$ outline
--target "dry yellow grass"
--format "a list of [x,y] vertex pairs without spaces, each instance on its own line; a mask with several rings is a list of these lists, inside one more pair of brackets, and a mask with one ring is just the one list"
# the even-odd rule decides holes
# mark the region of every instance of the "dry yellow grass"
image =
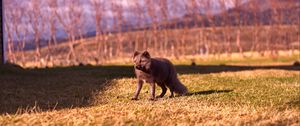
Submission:
[[[138,102],[130,100],[135,88],[135,80],[129,71],[132,67],[105,68],[107,67],[93,68],[70,68],[48,70],[28,71],[24,72],[47,74],[49,83],[60,82],[66,83],[73,80],[51,80],[53,74],[68,74],[72,73],[70,78],[82,77],[79,79],[74,79],[74,81],[83,81],[71,85],[67,85],[59,90],[66,91],[69,96],[61,96],[61,98],[68,97],[73,97],[70,93],[76,91],[70,87],[75,84],[79,88],[83,88],[89,83],[97,83],[101,84],[101,90],[94,90],[90,96],[88,104],[83,104],[80,106],[59,107],[60,103],[57,104],[57,108],[48,109],[39,107],[39,105],[34,105],[25,110],[18,113],[2,113],[0,117],[0,125],[293,125],[295,126],[300,125],[300,108],[299,103],[300,91],[299,87],[300,83],[300,67],[290,67],[290,69],[286,69],[279,67],[275,67],[271,69],[258,68],[253,70],[235,70],[231,67],[227,67],[233,71],[224,71],[222,66],[204,70],[206,74],[199,74],[191,70],[201,71],[203,67],[199,67],[186,66],[183,70],[182,66],[177,66],[181,81],[189,88],[191,95],[188,96],[177,97],[170,99],[166,97],[155,101],[148,101],[149,90],[149,85],[144,85]],[[18,93],[11,97],[18,97]],[[3,74],[12,74],[9,71]],[[112,75],[120,75],[117,77],[112,77]],[[99,78],[98,82],[94,78]],[[161,89],[157,89],[158,94]],[[101,81],[102,78],[107,81]],[[71,88],[66,90],[63,88]]]
[[[102,105],[85,108],[79,108],[56,111],[52,111],[37,113],[17,115],[12,115],[0,116],[1,125],[196,125],[243,125],[247,124],[254,125],[276,125],[280,124],[287,125],[299,125],[299,110],[294,109],[276,110],[268,107],[255,109],[249,106],[242,106],[228,107],[222,104],[208,105],[199,101],[199,103],[193,103],[196,101],[190,101],[179,99],[168,101],[144,102],[138,102],[125,104],[119,103]],[[182,100],[179,103],[178,100]]]

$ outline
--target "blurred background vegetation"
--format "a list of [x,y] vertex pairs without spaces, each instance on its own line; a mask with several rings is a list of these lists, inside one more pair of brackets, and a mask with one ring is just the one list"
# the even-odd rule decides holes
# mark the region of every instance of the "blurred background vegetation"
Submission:
[[4,27],[5,31],[5,51],[6,61],[12,63],[17,64],[23,67],[46,67],[80,65],[95,65],[130,62],[132,52],[136,50],[148,50],[153,56],[167,57],[176,60],[190,60],[199,59],[203,60],[216,59],[234,59],[271,57],[276,59],[281,56],[294,57],[299,58],[300,36],[299,28],[300,6],[299,0],[112,0],[108,1],[102,0],[46,0],[42,1],[36,0],[11,0],[4,1],[5,17]]

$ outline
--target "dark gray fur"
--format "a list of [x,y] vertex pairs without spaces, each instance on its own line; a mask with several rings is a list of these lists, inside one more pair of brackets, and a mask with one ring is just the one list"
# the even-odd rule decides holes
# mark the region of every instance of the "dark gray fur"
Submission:
[[145,82],[149,83],[151,88],[150,89],[151,94],[150,96],[150,100],[154,100],[155,98],[155,83],[162,88],[162,93],[156,98],[160,98],[164,96],[166,92],[168,87],[171,93],[170,97],[174,97],[174,92],[177,94],[181,95],[185,95],[188,91],[186,87],[180,82],[177,76],[177,74],[173,65],[170,61],[164,58],[151,58],[149,53],[146,51],[142,52],[144,53],[136,52],[135,52],[133,57],[135,73],[137,78],[137,87],[134,96],[131,100],[137,100],[143,84],[143,82]]

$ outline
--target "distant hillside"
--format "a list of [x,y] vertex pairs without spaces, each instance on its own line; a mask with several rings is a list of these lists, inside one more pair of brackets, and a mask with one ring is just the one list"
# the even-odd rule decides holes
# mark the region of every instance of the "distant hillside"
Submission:
[[243,4],[242,5],[235,8],[229,9],[228,11],[218,15],[215,17],[222,17],[222,15],[227,14],[228,16],[229,21],[231,21],[233,26],[238,24],[238,18],[242,19],[242,24],[245,25],[252,25],[256,23],[259,23],[263,25],[276,24],[296,24],[299,19],[300,13],[300,9],[299,11],[300,5],[299,6],[300,1],[298,0],[253,0],[253,1]]
[[241,5],[227,10],[214,15],[208,15],[204,13],[200,14],[187,14],[180,18],[174,19],[168,22],[159,23],[160,28],[180,28],[184,27],[188,28],[193,27],[198,27],[202,26],[206,27],[215,26],[221,26],[225,24],[228,25],[235,26],[239,24],[238,21],[240,20],[242,25],[253,25],[256,23],[263,25],[268,25],[273,23],[282,24],[296,24],[299,19],[300,15],[300,0],[252,0]]

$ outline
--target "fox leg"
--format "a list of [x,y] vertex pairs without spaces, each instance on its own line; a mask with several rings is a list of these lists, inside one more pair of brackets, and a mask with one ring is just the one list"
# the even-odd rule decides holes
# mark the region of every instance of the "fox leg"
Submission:
[[167,90],[166,86],[162,83],[158,83],[158,84],[161,88],[162,89],[162,93],[158,96],[155,97],[157,98],[161,98],[165,95]]
[[141,90],[143,83],[143,81],[142,80],[138,80],[137,86],[136,89],[134,96],[131,100],[138,100],[138,96]]
[[150,100],[155,100],[155,84],[156,83],[152,82],[150,84],[150,92],[151,92],[150,96]]
[[169,89],[171,94],[170,94],[169,98],[175,97],[174,96],[174,89],[172,84],[174,83],[170,82],[167,82],[166,84],[168,85],[166,85]]
[[169,98],[173,98],[174,96],[174,89],[171,87],[169,88],[171,93],[169,97]]

